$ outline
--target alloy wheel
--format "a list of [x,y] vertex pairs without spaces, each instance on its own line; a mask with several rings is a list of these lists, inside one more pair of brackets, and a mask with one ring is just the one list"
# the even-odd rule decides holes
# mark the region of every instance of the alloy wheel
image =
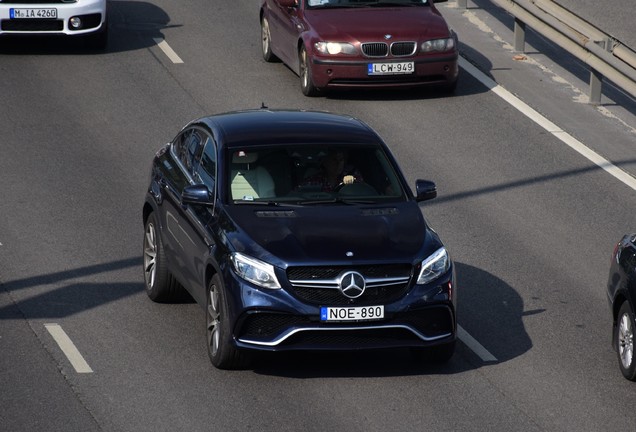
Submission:
[[156,231],[153,223],[148,223],[144,239],[144,274],[147,287],[152,288],[155,283],[157,265],[156,261],[157,255],[157,242]]
[[214,285],[210,287],[208,293],[207,322],[208,342],[212,356],[216,356],[220,343],[220,308],[218,288]]
[[628,314],[624,313],[621,317],[618,332],[618,344],[619,356],[622,364],[625,369],[629,369],[631,367],[633,360],[633,330],[631,320]]
[[306,52],[303,48],[301,51],[300,74],[303,88],[307,88],[309,84],[309,78],[307,60],[307,54]]
[[268,52],[269,54],[270,46],[270,34],[269,25],[267,19],[264,18],[262,22],[262,51],[266,56]]

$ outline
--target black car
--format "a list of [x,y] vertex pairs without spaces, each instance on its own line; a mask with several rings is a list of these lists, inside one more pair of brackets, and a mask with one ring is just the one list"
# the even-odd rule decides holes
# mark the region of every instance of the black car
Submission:
[[608,283],[608,297],[613,319],[612,344],[618,355],[619,367],[624,376],[631,381],[636,380],[636,363],[634,359],[634,330],[636,326],[634,315],[636,296],[636,234],[631,234],[623,237],[616,246],[613,252]]
[[221,114],[192,121],[155,154],[143,211],[144,235],[144,270],[147,294],[154,301],[167,302],[178,298],[184,289],[206,310],[208,350],[211,361],[216,367],[229,369],[246,367],[254,350],[347,350],[410,347],[417,357],[446,362],[453,354],[456,340],[456,288],[453,262],[436,233],[427,224],[417,203],[436,197],[435,183],[417,179],[414,195],[384,141],[364,122],[349,116],[318,112],[259,109]]

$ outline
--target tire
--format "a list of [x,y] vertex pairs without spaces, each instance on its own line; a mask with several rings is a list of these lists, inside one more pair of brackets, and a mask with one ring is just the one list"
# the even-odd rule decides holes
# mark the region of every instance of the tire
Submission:
[[305,47],[304,46],[300,48],[299,55],[299,67],[300,71],[301,88],[302,92],[305,96],[312,97],[318,96],[319,90],[314,86],[312,77],[311,73],[311,69],[309,65],[309,61]]
[[218,274],[213,277],[208,286],[206,297],[206,336],[208,352],[211,363],[216,367],[220,369],[244,369],[250,364],[250,356],[244,351],[239,350],[232,345],[232,337],[229,320],[227,302],[223,286]]
[[442,364],[448,362],[454,354],[456,342],[454,341],[446,344],[425,348],[411,348],[411,353],[416,360],[428,363]]
[[267,18],[263,16],[261,20],[261,33],[262,51],[263,59],[267,62],[276,62],[280,60],[273,53],[271,47],[271,37],[269,25]]
[[150,299],[156,302],[169,302],[178,299],[182,293],[182,288],[171,275],[168,270],[165,256],[159,233],[155,215],[152,212],[148,217],[144,230],[143,251],[143,256],[144,276],[146,293]]
[[619,367],[625,378],[632,381],[636,380],[636,360],[634,357],[634,330],[636,326],[634,319],[634,314],[628,301],[623,302],[620,308],[616,325],[614,330],[615,332],[616,349],[618,358]]

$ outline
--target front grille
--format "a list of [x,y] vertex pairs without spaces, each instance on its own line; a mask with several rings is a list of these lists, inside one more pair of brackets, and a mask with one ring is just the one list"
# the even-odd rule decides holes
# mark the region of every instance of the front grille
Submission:
[[63,30],[63,21],[61,20],[26,19],[17,19],[15,20],[1,20],[0,25],[3,31],[59,31]]
[[396,42],[391,45],[391,54],[394,56],[410,56],[414,54],[416,50],[416,42]]
[[400,57],[410,56],[416,53],[416,42],[395,42],[390,45],[390,49],[388,44],[383,42],[373,42],[371,43],[365,43],[361,44],[363,54],[368,57],[386,57],[389,53],[393,56]]
[[388,55],[388,44],[381,42],[376,42],[372,43],[362,43],[362,51],[366,56],[371,57],[384,57]]
[[[313,267],[292,267],[287,270],[287,275],[291,286],[290,293],[301,300],[309,304],[334,306],[339,305],[374,305],[391,303],[403,296],[408,290],[411,277],[411,265],[407,264],[364,266],[349,267],[345,266]],[[365,291],[360,297],[353,299],[345,296],[340,290],[338,284],[338,279],[341,274],[351,270],[359,273],[365,278],[366,284]]]

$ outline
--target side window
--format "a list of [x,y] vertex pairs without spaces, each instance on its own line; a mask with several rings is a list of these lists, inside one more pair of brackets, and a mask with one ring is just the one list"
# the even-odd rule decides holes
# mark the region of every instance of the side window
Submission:
[[216,154],[216,147],[214,141],[211,137],[206,135],[205,143],[203,147],[203,151],[200,162],[197,168],[197,175],[194,179],[205,184],[213,191],[216,175],[216,165],[217,161]]
[[192,175],[196,172],[199,156],[202,150],[203,132],[194,128],[185,131],[179,136],[177,138],[174,143],[174,150],[177,157],[183,166],[190,175]]

